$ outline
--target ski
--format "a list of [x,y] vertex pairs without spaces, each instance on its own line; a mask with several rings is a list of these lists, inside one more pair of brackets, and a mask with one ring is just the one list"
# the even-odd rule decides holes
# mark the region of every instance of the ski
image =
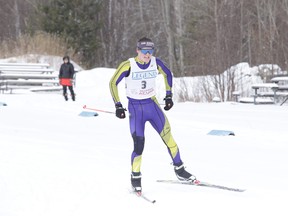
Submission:
[[142,192],[138,191],[131,191],[130,189],[130,193],[134,194],[135,195],[140,198],[141,198],[146,201],[153,204],[157,202],[156,201],[155,199],[151,199],[144,195]]
[[136,196],[141,198],[153,204],[157,201],[153,199],[151,199],[146,196],[141,192],[133,192]]
[[199,181],[198,180],[195,182],[181,182],[177,180],[157,180],[157,182],[165,183],[178,184],[192,185],[196,186],[200,186],[213,188],[226,190],[231,191],[240,192],[244,192],[245,190],[246,189],[242,189],[236,188],[228,187],[220,185],[213,184],[205,182]]

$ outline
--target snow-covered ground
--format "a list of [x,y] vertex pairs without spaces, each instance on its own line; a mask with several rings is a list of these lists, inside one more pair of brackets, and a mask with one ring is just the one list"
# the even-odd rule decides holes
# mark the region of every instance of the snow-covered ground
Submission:
[[[287,122],[288,118],[287,105],[258,105],[229,102],[223,103],[177,103],[170,111],[166,112],[172,127],[172,133],[179,146],[182,157],[187,169],[201,180],[221,185],[246,189],[243,193],[200,187],[159,183],[156,179],[176,179],[168,152],[157,133],[147,123],[146,134],[146,142],[143,156],[142,171],[142,183],[144,194],[158,201],[153,205],[129,193],[130,185],[130,156],[133,146],[129,131],[128,118],[120,120],[112,114],[99,112],[97,117],[83,117],[78,115],[84,110],[83,106],[114,112],[114,106],[110,95],[108,83],[115,69],[98,68],[93,70],[80,72],[77,76],[76,89],[77,97],[76,101],[65,101],[60,93],[30,93],[0,94],[0,102],[5,102],[8,106],[0,106],[0,216],[75,216],[116,215],[211,215],[215,216],[272,215],[283,216],[288,214],[287,204],[288,192],[288,156]],[[212,130],[232,130],[236,136],[220,136],[206,135]],[[125,106],[124,84],[120,85],[122,101]]]

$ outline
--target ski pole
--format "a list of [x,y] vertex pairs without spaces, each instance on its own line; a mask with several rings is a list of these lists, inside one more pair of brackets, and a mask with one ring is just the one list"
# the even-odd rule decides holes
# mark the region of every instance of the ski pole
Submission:
[[90,108],[85,105],[84,104],[83,109],[93,110],[94,111],[102,112],[106,113],[115,114],[115,112],[114,112],[103,110],[92,108]]

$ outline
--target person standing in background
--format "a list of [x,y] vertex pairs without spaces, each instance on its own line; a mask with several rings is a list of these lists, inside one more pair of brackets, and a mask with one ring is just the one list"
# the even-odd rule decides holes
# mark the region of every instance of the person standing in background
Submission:
[[60,85],[62,85],[63,89],[63,95],[66,101],[68,100],[67,87],[68,87],[71,94],[72,100],[75,101],[75,94],[73,88],[73,83],[74,73],[75,75],[74,67],[72,63],[70,63],[70,59],[69,56],[64,56],[63,59],[63,63],[60,68],[59,75]]

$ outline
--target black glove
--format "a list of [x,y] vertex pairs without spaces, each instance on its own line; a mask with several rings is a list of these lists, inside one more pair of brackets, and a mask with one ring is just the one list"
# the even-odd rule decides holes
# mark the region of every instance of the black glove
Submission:
[[126,117],[125,113],[126,109],[124,108],[123,107],[121,103],[118,103],[115,105],[116,109],[116,116],[121,119],[124,119]]
[[172,100],[172,95],[165,95],[167,96],[163,99],[165,100],[165,105],[164,110],[168,111],[169,110],[173,107],[174,104]]

